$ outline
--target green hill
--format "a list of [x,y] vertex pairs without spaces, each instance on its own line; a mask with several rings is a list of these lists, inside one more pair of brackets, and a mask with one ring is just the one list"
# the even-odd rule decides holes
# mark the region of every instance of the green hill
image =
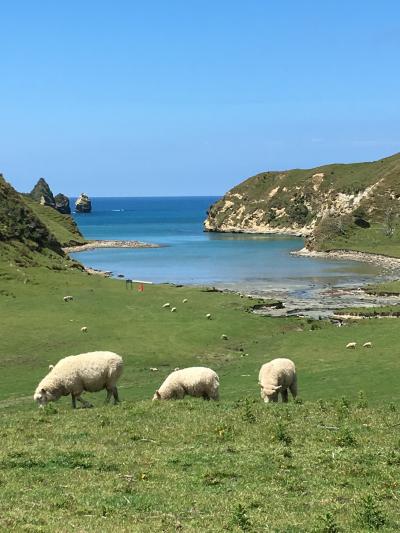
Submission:
[[399,230],[400,196],[400,153],[374,162],[347,164],[334,164],[308,169],[299,169],[261,173],[246,180],[226,193],[224,197],[211,206],[205,224],[205,231],[272,233],[290,233],[306,236],[308,248],[318,250],[351,249],[400,256],[400,234]]
[[72,246],[76,244],[82,244],[86,242],[74,220],[70,215],[62,214],[55,209],[49,206],[42,205],[29,197],[30,196],[22,196],[24,201],[35,214],[51,232],[55,236],[62,246]]
[[8,184],[0,174],[0,270],[2,276],[13,276],[12,272],[22,267],[42,266],[51,269],[75,268],[80,265],[75,261],[70,260],[62,251],[62,247],[68,243],[85,242],[71,217],[62,215],[52,208],[40,205],[30,198],[15,191],[9,183]]

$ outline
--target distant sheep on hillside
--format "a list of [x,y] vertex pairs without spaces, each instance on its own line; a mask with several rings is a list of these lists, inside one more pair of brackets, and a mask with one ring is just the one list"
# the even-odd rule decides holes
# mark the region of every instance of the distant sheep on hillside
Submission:
[[372,346],[372,342],[365,342],[363,345],[363,347],[367,348],[371,348]]
[[219,396],[219,380],[218,376],[212,369],[204,367],[191,367],[183,369],[177,370],[171,373],[165,380],[160,387],[155,393],[152,400],[160,400],[183,399],[185,395],[196,397],[201,397],[206,400],[218,400]]
[[297,376],[294,363],[290,359],[284,358],[277,358],[263,365],[260,370],[259,375],[259,384],[261,387],[261,396],[264,402],[277,402],[279,392],[281,395],[283,402],[288,402],[288,393],[287,389],[289,388],[294,399],[297,397]]
[[357,345],[357,343],[355,342],[350,342],[346,345],[346,349],[355,349]]

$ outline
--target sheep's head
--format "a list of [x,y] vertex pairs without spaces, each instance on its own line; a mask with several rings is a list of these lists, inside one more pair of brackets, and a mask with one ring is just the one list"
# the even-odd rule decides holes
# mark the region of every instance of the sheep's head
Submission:
[[261,397],[264,401],[266,403],[273,402],[277,402],[278,400],[278,393],[282,387],[280,386],[268,385],[266,388],[262,387],[261,390]]
[[160,400],[162,399],[159,390],[156,390],[154,395],[152,399],[152,401]]
[[43,407],[48,403],[52,401],[55,401],[57,398],[52,392],[43,388],[37,390],[36,391],[34,395],[34,400],[38,403],[39,407]]

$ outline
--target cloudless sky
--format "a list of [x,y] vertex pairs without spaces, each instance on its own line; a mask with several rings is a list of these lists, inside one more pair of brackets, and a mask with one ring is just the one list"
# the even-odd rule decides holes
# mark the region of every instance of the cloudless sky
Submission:
[[249,176],[264,170],[315,166],[322,163],[372,160],[400,151],[400,2],[396,0],[129,0],[25,0],[0,1],[0,171],[20,191],[29,191],[40,176],[46,177],[53,191],[77,196],[82,190],[93,196],[195,195],[219,195]]

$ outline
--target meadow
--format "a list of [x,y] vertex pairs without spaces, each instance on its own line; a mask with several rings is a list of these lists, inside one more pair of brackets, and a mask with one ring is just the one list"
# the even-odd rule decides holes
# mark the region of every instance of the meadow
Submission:
[[[18,531],[169,531],[365,531],[371,529],[398,530],[400,517],[398,501],[400,465],[399,414],[400,401],[397,321],[369,319],[339,329],[326,321],[258,316],[249,312],[258,300],[197,288],[166,285],[145,285],[143,292],[127,289],[123,281],[90,275],[74,269],[18,268],[11,262],[0,265],[2,333],[0,343],[2,385],[0,389],[0,431],[3,439],[0,454],[0,529]],[[41,411],[33,404],[32,393],[49,366],[64,356],[98,349],[111,350],[122,355],[126,364],[120,383],[121,406],[103,406],[105,393],[89,395],[96,408],[73,410],[67,397]],[[216,403],[193,399],[180,402],[151,403],[153,392],[174,367],[207,365],[219,372],[221,383],[221,401]],[[277,356],[291,356],[299,371],[299,401],[269,406],[261,402],[257,380],[260,364]],[[346,343],[373,341],[373,349],[345,350]],[[162,307],[166,301],[177,307],[176,314]],[[62,301],[66,294],[74,295],[72,303]],[[88,326],[87,334],[80,333],[81,326]]]

